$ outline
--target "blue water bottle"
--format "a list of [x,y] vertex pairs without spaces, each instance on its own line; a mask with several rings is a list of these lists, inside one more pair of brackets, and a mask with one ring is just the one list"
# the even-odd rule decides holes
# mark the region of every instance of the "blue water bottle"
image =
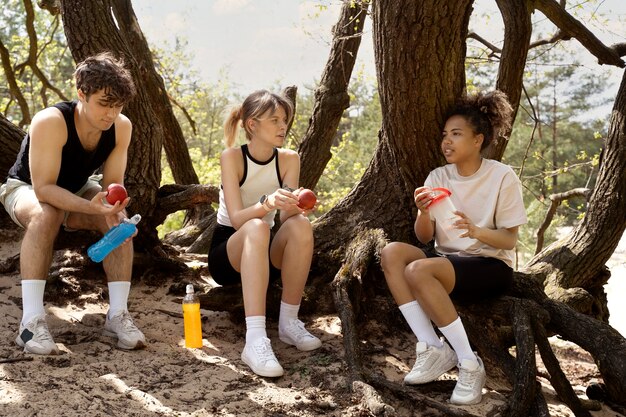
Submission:
[[136,230],[136,225],[141,219],[140,214],[136,214],[129,219],[125,219],[118,225],[112,228],[97,242],[89,247],[87,252],[92,261],[97,262],[101,262],[108,254],[119,246],[128,238],[134,234]]

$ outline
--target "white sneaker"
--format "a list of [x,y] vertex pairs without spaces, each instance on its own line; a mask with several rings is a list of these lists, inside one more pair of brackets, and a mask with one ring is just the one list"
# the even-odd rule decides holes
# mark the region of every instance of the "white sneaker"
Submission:
[[23,347],[25,352],[44,355],[58,355],[60,352],[53,339],[48,329],[45,314],[40,314],[33,317],[29,322],[24,325],[20,322],[19,333],[15,341],[21,347]]
[[409,385],[418,384],[422,384],[434,381],[443,374],[454,368],[457,362],[457,355],[450,347],[447,342],[442,340],[444,346],[440,347],[429,346],[424,342],[418,342],[416,345],[416,361],[411,371],[404,377],[404,383]]
[[255,374],[265,377],[278,377],[283,375],[284,371],[282,367],[275,356],[271,346],[270,339],[263,337],[250,343],[246,343],[241,355],[242,361],[248,365]]
[[104,328],[104,333],[105,335],[118,338],[118,342],[117,346],[122,349],[132,350],[142,348],[146,346],[146,342],[144,334],[136,327],[128,311],[122,311],[117,313],[112,317],[107,316]]
[[458,366],[459,370],[459,374],[457,383],[453,391],[450,401],[452,404],[465,405],[477,404],[481,402],[482,396],[482,388],[485,386],[486,374],[482,360],[477,356],[477,362],[464,358]]
[[285,343],[291,345],[296,346],[298,350],[305,351],[310,351],[319,348],[322,344],[320,340],[305,329],[303,322],[297,319],[292,319],[285,328],[279,327],[279,339]]

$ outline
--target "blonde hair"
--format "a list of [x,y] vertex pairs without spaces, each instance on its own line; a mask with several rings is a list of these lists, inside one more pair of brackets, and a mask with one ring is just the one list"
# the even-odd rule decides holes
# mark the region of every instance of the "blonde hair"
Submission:
[[284,109],[287,117],[287,121],[291,121],[293,114],[293,105],[290,99],[281,95],[272,93],[266,90],[259,90],[250,94],[241,105],[232,109],[225,121],[224,126],[224,138],[225,146],[229,148],[233,146],[241,123],[246,133],[246,138],[250,141],[252,133],[248,130],[247,121],[261,116],[270,110],[274,113],[280,106]]

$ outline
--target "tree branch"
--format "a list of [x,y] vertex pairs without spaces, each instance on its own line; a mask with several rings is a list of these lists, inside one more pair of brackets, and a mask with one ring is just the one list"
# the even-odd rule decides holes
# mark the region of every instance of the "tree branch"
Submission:
[[592,190],[585,188],[576,188],[563,193],[553,194],[549,196],[551,203],[544,219],[537,232],[537,243],[535,251],[535,255],[539,253],[543,248],[545,232],[550,225],[552,221],[557,209],[563,201],[576,197],[583,197],[587,198]]
[[18,85],[13,68],[10,61],[10,53],[0,38],[0,58],[8,86],[12,96],[17,100],[22,116],[19,126],[22,127],[30,123],[31,117],[29,108],[25,98],[22,93]]
[[469,32],[467,36],[467,38],[473,39],[476,40],[481,43],[492,51],[493,52],[489,54],[489,57],[496,56],[496,55],[501,53],[502,49],[499,48],[482,37],[476,33],[474,32]]
[[576,38],[587,50],[597,57],[600,64],[607,64],[616,66],[622,68],[626,65],[615,50],[605,45],[579,21],[569,14],[563,7],[553,0],[534,0],[535,9],[539,10],[559,28],[569,36]]

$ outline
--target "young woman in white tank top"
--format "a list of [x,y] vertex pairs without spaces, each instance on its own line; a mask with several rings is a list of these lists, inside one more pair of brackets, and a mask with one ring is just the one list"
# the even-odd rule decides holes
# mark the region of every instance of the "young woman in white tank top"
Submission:
[[[293,106],[287,98],[262,90],[253,93],[229,115],[225,123],[225,140],[227,148],[221,155],[221,167],[222,183],[218,213],[218,223],[209,252],[209,269],[214,279],[223,286],[241,282],[246,319],[246,342],[240,358],[257,374],[268,377],[280,377],[284,372],[274,353],[265,329],[266,295],[270,277],[280,276],[283,288],[279,320],[279,339],[305,352],[321,347],[321,341],[307,331],[298,317],[298,311],[310,267],[313,250],[313,237],[312,228],[305,212],[298,207],[300,163],[297,152],[280,148],[284,142],[288,123],[293,115]],[[244,129],[249,143],[240,147],[233,147],[240,123]],[[281,226],[273,236],[274,216],[279,209]]]

